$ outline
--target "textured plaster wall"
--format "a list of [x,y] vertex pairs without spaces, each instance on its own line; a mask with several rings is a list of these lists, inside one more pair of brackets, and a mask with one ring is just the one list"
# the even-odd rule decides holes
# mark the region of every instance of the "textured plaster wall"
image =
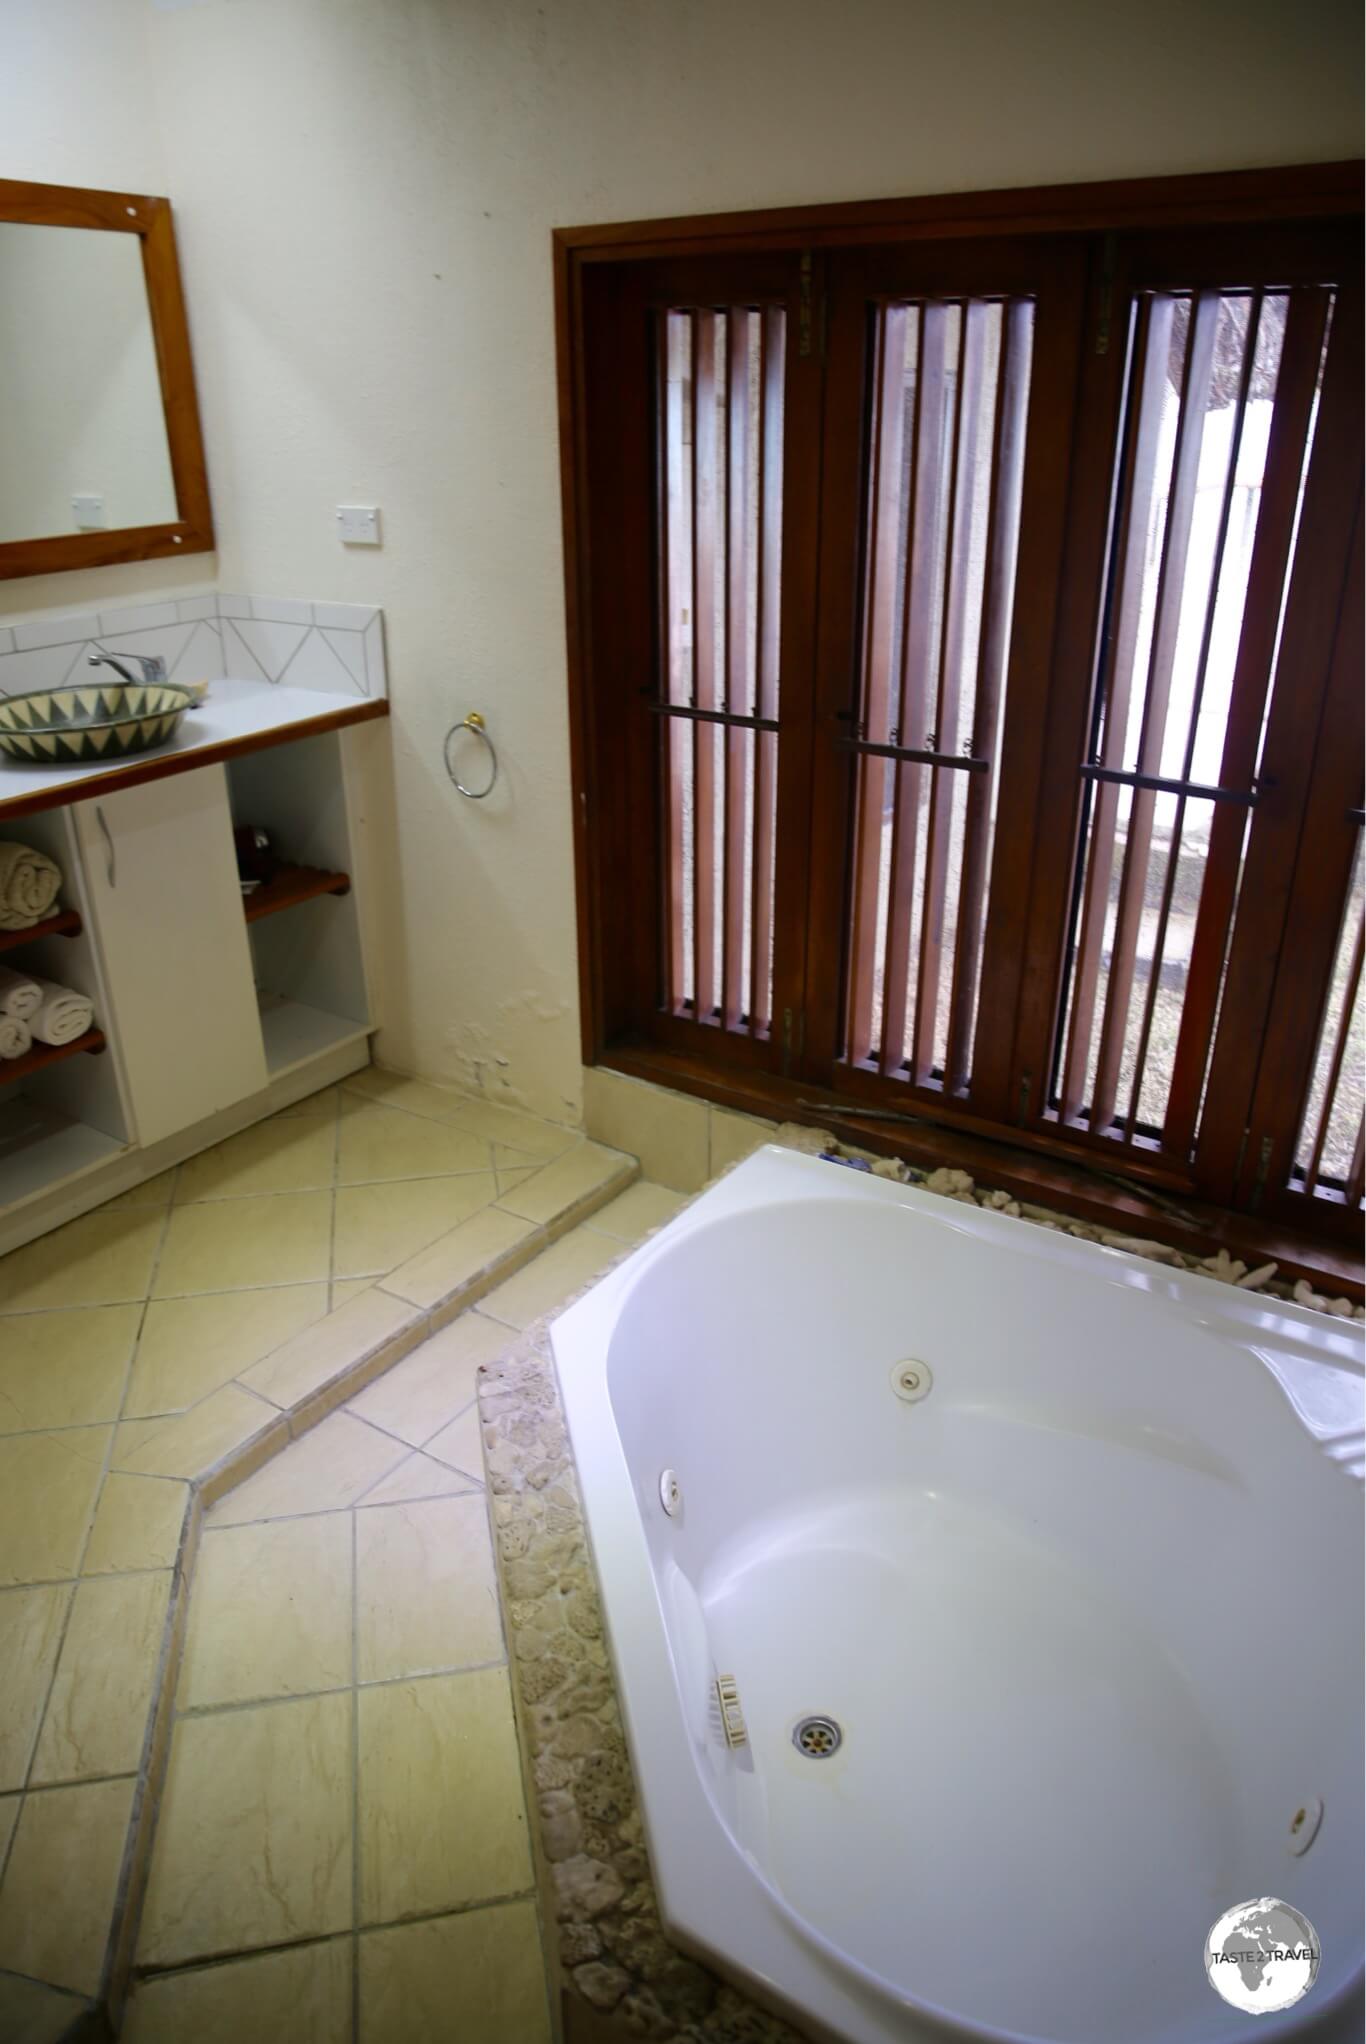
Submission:
[[[394,706],[393,860],[388,899],[386,1061],[516,1095],[542,1111],[575,1114],[580,1098],[549,231],[556,224],[677,212],[1334,158],[1359,149],[1360,20],[1352,0],[1155,0],[1143,10],[1078,0],[960,0],[953,8],[914,0],[197,0],[0,0],[0,173],[166,189],[175,201],[207,435],[224,585],[375,602],[386,608]],[[470,706],[485,711],[505,762],[498,795],[477,807],[453,794],[440,763],[445,729]],[[384,549],[350,553],[335,541],[332,508],[350,500],[383,506]],[[68,76],[60,53],[119,22],[128,48],[83,54]],[[135,146],[149,77],[161,145]],[[68,587],[27,599],[71,601]]]

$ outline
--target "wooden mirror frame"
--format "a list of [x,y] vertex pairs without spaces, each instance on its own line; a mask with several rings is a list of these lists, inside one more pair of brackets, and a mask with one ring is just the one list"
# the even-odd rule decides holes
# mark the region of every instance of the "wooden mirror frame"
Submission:
[[207,475],[170,201],[162,197],[0,179],[0,223],[93,229],[138,235],[178,513],[173,522],[118,529],[59,534],[28,540],[0,541],[0,580],[212,550],[214,540]]

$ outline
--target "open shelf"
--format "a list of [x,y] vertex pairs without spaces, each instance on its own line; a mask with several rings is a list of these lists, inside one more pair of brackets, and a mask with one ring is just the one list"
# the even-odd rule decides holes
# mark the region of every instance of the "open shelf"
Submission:
[[101,1030],[93,1028],[64,1045],[35,1044],[33,1049],[18,1059],[0,1060],[0,1087],[25,1078],[50,1065],[81,1054],[98,1054],[106,1049],[106,1038]]
[[352,884],[348,874],[307,866],[281,867],[271,879],[243,897],[244,915],[249,924],[324,895],[340,896],[349,893]]
[[61,1182],[98,1168],[126,1152],[128,1146],[120,1139],[24,1095],[0,1101],[0,1206],[7,1207],[46,1193]]
[[267,1069],[271,1078],[336,1046],[368,1035],[367,1025],[330,1013],[301,1002],[258,990],[260,1017]]
[[82,922],[79,913],[74,910],[64,910],[20,930],[0,930],[0,953],[35,940],[52,936],[74,937],[82,932]]

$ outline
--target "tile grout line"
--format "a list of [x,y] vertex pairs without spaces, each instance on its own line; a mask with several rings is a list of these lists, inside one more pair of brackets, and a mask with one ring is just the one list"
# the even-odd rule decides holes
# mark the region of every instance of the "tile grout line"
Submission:
[[333,1149],[328,1256],[328,1313],[335,1309],[336,1283],[336,1229],[338,1181],[340,1166],[341,1090],[338,1086],[335,1104],[333,1126]]
[[354,1505],[350,1508],[351,1534],[351,1655],[352,1869],[351,2032],[352,2044],[359,2044],[360,2032],[359,1926],[361,1909],[360,1760],[359,1599],[358,1522]]
[[[443,1680],[509,1667],[505,1656],[472,1664],[425,1669],[400,1675],[371,1678],[331,1684],[321,1688],[249,1697],[216,1703],[189,1705],[175,1710],[176,1722],[237,1715],[258,1709],[289,1705],[403,1685],[407,1683]],[[124,1779],[127,1775],[117,1775],[107,1779]]]
[[[385,1686],[390,1682],[399,1683],[443,1678],[452,1679],[462,1674],[486,1671],[499,1668],[507,1670],[509,1664],[505,1656],[497,1660],[473,1664],[469,1666],[425,1670],[423,1674],[389,1678],[373,1684],[360,1684],[358,1673],[358,1589],[356,1584],[359,1525],[356,1513],[360,1508],[375,1509],[381,1507],[365,1507],[363,1501],[369,1493],[410,1460],[413,1454],[426,1453],[429,1444],[443,1429],[465,1414],[474,1402],[473,1398],[468,1400],[436,1427],[425,1443],[418,1447],[370,1421],[364,1419],[360,1422],[374,1433],[392,1441],[396,1447],[402,1450],[393,1465],[347,1505],[335,1508],[326,1508],[329,1512],[334,1509],[348,1510],[352,1516],[353,1564],[353,1666],[354,1670],[353,1713],[358,1728],[359,1699],[363,1688]],[[124,1304],[141,1306],[138,1318],[138,1331],[131,1348],[125,1371],[124,1389],[118,1416],[111,1425],[109,1450],[105,1457],[93,1506],[87,1521],[85,1542],[81,1549],[80,1567],[83,1568],[95,1518],[106,1480],[111,1471],[111,1460],[119,1430],[127,1417],[126,1406],[131,1378],[140,1344],[144,1336],[148,1314],[153,1298],[167,1240],[175,1213],[185,1209],[177,1205],[175,1194],[181,1165],[167,1167],[172,1175],[172,1190],[165,1207],[160,1209],[161,1221],[150,1271],[139,1296],[126,1301],[112,1301],[92,1302],[92,1306]],[[493,1259],[490,1265],[477,1275],[487,1279],[500,1263],[512,1264],[507,1273],[509,1277],[542,1254],[574,1226],[580,1225],[600,1207],[630,1187],[640,1176],[639,1162],[622,1153],[622,1163],[630,1168],[621,1174],[624,1181],[610,1188],[600,1184],[590,1188],[576,1199],[570,1201],[564,1211],[564,1218],[555,1216],[545,1223],[531,1223],[531,1233],[535,1240],[535,1249],[528,1254],[513,1256],[511,1252]],[[173,1589],[172,1610],[179,1610],[182,1621],[188,1610],[194,1572],[192,1550],[189,1554],[187,1566],[186,1530],[193,1520],[197,1526],[197,1512],[200,1494],[208,1482],[218,1476],[226,1476],[235,1458],[242,1455],[250,1447],[249,1443],[238,1443],[236,1449],[230,1449],[213,1465],[195,1475],[161,1475],[157,1480],[178,1482],[187,1486],[189,1491],[189,1503],[176,1561],[171,1573],[180,1575],[179,1603],[174,1583]],[[125,1919],[128,1909],[136,1908],[139,1915],[138,1896],[124,1898],[121,1917],[118,1907],[106,1941],[105,1954],[105,1969],[95,1996],[97,2003],[107,1994],[121,1998],[126,1992],[128,1979],[136,1973],[133,1942],[135,1926],[131,1931]],[[134,1810],[128,1839],[125,1843],[120,1890],[122,1895],[130,1863],[129,1856],[133,1852],[135,1835],[141,1838],[141,1828],[147,1823],[145,1798],[150,1797],[154,1806],[157,1797],[164,1789],[164,1781],[159,1774],[155,1789],[150,1774],[143,1778],[149,1765],[147,1747],[145,1739],[140,1765],[144,1772],[131,1775],[106,1777],[110,1779],[132,1779],[135,1785]],[[171,1650],[175,1665],[174,1670],[166,1656],[166,1646],[163,1642],[163,1652],[159,1667],[160,1694],[153,1699],[148,1735],[159,1713],[165,1710],[168,1728],[182,1714],[176,1711],[174,1705],[175,1676],[178,1672],[183,1642],[183,1636],[178,1647],[173,1646]],[[414,1301],[400,1301],[404,1305],[414,1308],[417,1321],[426,1324],[426,1338],[431,1339],[431,1316],[446,1306],[458,1301],[462,1294],[467,1294],[474,1287],[470,1281],[463,1281],[452,1286],[427,1309],[423,1309]],[[513,1895],[502,1897],[484,1897],[465,1905],[430,1912],[420,1920],[436,1919],[447,1916],[463,1914],[472,1909],[496,1906],[501,1902],[521,1899],[527,1891],[519,1890]],[[280,1441],[259,1466],[264,1467],[288,1446],[301,1439],[326,1414],[320,1414],[310,1417],[298,1435],[291,1433],[287,1439]],[[476,1491],[486,1488],[479,1481],[453,1463],[444,1462],[438,1457],[430,1457],[443,1472],[456,1477]],[[288,1423],[295,1414],[304,1409],[310,1401],[292,1407],[280,1408],[253,1391],[256,1402],[277,1417],[284,1417]],[[177,1297],[210,1297],[229,1296],[242,1291],[287,1289],[284,1285],[263,1287],[232,1287],[222,1293],[173,1295]],[[20,1806],[28,1793],[44,1793],[48,1787],[67,1786],[72,1784],[44,1784],[41,1788],[27,1784],[13,1793]],[[498,1173],[493,1153],[498,1145],[495,1138],[483,1137],[489,1153],[489,1159],[495,1188],[498,1183]],[[227,1709],[259,1707],[267,1703],[294,1700],[289,1698],[261,1698],[236,1706],[223,1706]],[[364,1930],[387,1927],[383,1925],[369,1926],[360,1924],[358,1908],[356,1921],[350,1934],[356,1941],[357,1961],[359,1948],[358,1939]],[[391,1269],[400,1268],[396,1265],[376,1272],[358,1274],[369,1279],[371,1283],[378,1283],[391,1274]],[[527,1175],[532,1176],[558,1159],[535,1159]],[[148,1570],[106,1571],[106,1575],[137,1575],[160,1572],[153,1569]],[[339,1131],[343,1111],[342,1082],[338,1082],[337,1126]],[[432,1248],[442,1238],[438,1237],[402,1260],[406,1262]],[[469,1496],[471,1489],[437,1493],[436,1501],[445,1496]],[[65,1646],[65,1627],[62,1640],[59,1644],[54,1667],[54,1674]],[[583,1137],[575,1131],[568,1146],[571,1150]],[[504,1328],[504,1323],[498,1322],[493,1315],[483,1315],[492,1324]],[[450,1320],[461,1317],[462,1308],[457,1304]],[[497,1203],[497,1194],[493,1202],[487,1202],[483,1211],[490,1211]],[[159,1211],[154,1205],[138,1211],[149,1214]],[[78,1573],[77,1577],[64,1579],[78,1586],[82,1576]],[[315,1516],[315,1514],[287,1514],[279,1517],[298,1517]],[[49,1696],[44,1708],[44,1721],[50,1704],[51,1688],[49,1688]],[[355,1796],[359,1797],[359,1777],[357,1764]],[[111,1962],[111,1953],[114,1975],[112,1982],[107,1973]],[[476,1302],[463,1307],[464,1312],[474,1311]],[[150,1833],[144,1842],[144,1850],[150,1851]],[[493,1288],[493,1280],[481,1287],[484,1292]],[[146,1864],[144,1859],[141,1882],[145,1884]],[[296,1280],[295,1283],[316,1283],[320,1280]],[[395,1500],[394,1503],[418,1502],[418,1500]],[[72,1989],[73,1998],[78,2000],[90,1998],[78,1996]],[[333,1279],[329,1275],[329,1303]],[[345,1375],[346,1371],[339,1371],[333,1381]],[[226,1488],[236,1488],[229,1477]],[[448,1177],[462,1176],[471,1174],[441,1174]],[[525,1222],[528,1216],[510,1216]],[[395,1356],[394,1363],[402,1360],[403,1356]],[[506,1634],[500,1618],[500,1625],[505,1639]],[[68,1308],[34,1310],[74,1310]],[[34,1433],[54,1429],[34,1429]],[[399,1183],[392,1181],[377,1181],[377,1183]],[[68,1608],[67,1626],[70,1622],[70,1612]],[[382,1368],[375,1376],[385,1374]],[[239,1522],[257,1524],[263,1521]],[[572,1221],[568,1218],[571,1213],[576,1217]],[[37,1735],[41,1736],[42,1720]],[[360,1418],[359,1414],[352,1413],[351,1417]],[[36,1754],[37,1740],[35,1736],[34,1749]],[[432,1119],[417,1115],[417,1119]],[[75,1586],[71,1596],[74,1603]],[[137,1815],[140,1809],[145,1813],[141,1816]],[[358,1982],[358,1963],[355,1970]],[[510,1329],[515,1334],[522,1330]],[[358,1742],[358,1729],[354,1737]],[[169,1735],[166,1746],[169,1751]],[[317,1942],[316,1939],[301,1942]],[[353,1885],[356,1877],[353,1870]],[[488,1508],[486,1491],[486,1513]],[[29,1771],[31,1776],[32,1757]],[[340,1138],[338,1133],[338,1154]],[[136,1471],[132,1474],[146,1474]],[[19,1825],[16,1819],[15,1831]],[[338,1402],[338,1410],[343,1401]],[[255,1195],[242,1195],[249,1198]],[[445,1233],[455,1232],[446,1229]],[[202,1399],[195,1404],[204,1403]],[[561,1151],[562,1156],[568,1151]]]
[[[90,1505],[51,1670],[31,1742],[20,1793],[26,1799],[35,1786],[32,1777],[62,1663],[85,1562],[111,1466],[155,1280],[169,1227],[172,1208],[168,1203],[150,1265],[137,1326],[125,1366],[118,1415],[110,1427],[109,1438],[98,1479]],[[0,1857],[0,1886],[2,1890],[23,1817],[24,1805],[22,1801],[4,1853]]]

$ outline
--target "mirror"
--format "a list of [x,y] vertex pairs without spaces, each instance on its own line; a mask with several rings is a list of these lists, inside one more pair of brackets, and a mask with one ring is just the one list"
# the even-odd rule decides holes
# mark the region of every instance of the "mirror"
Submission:
[[79,531],[163,524],[173,520],[177,509],[139,242],[130,236],[0,221],[0,543]]
[[213,544],[207,487],[169,206],[165,200],[0,181],[0,575],[13,576],[207,549]]

